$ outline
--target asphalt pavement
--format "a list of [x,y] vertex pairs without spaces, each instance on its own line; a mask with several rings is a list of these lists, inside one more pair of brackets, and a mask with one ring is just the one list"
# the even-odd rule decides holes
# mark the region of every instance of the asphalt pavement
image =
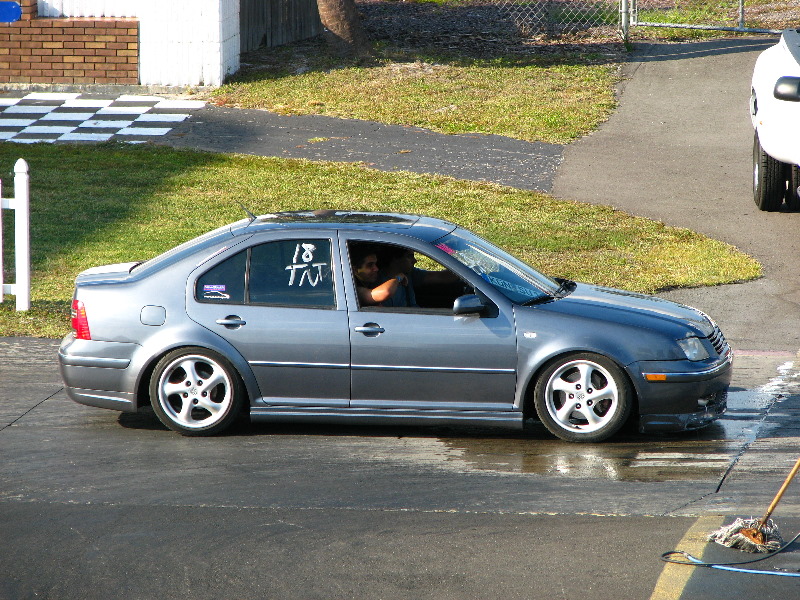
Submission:
[[800,349],[800,264],[795,258],[800,250],[800,213],[767,213],[759,211],[752,200],[752,154],[753,132],[749,117],[750,80],[757,55],[776,42],[776,38],[740,38],[677,44],[646,44],[637,49],[626,66],[619,108],[599,130],[567,147],[553,186],[554,195],[580,201],[612,205],[624,211],[700,232],[733,245],[762,262],[764,277],[748,283],[672,291],[661,296],[701,308],[717,320],[734,348],[794,352]]
[[[381,433],[350,428],[253,426],[212,440],[182,438],[165,430],[149,415],[127,415],[76,405],[65,398],[54,362],[56,340],[0,339],[0,525],[6,549],[0,552],[0,598],[294,597],[299,598],[525,598],[531,596],[590,599],[651,598],[792,597],[794,582],[661,565],[657,556],[674,548],[696,548],[707,557],[731,561],[738,554],[704,544],[701,534],[721,524],[722,515],[758,516],[783,480],[800,440],[800,371],[794,364],[800,341],[795,230],[800,214],[758,212],[750,196],[749,78],[756,55],[775,40],[741,38],[684,44],[652,44],[640,46],[625,67],[618,111],[596,132],[565,148],[492,136],[446,136],[418,129],[318,117],[288,117],[206,105],[173,129],[160,143],[208,150],[324,160],[362,161],[378,169],[437,173],[550,192],[563,198],[614,205],[628,212],[701,231],[748,251],[765,265],[765,277],[755,282],[663,294],[711,313],[738,352],[730,413],[723,422],[697,433],[645,442],[638,436],[580,448],[538,433],[531,436],[394,428]],[[779,511],[786,534],[800,529],[800,505],[794,487]],[[799,573],[797,552],[789,552],[768,568]]]

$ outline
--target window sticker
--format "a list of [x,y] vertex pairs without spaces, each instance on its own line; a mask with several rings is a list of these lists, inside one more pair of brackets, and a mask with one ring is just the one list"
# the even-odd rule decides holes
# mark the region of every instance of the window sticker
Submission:
[[[293,286],[302,287],[304,282],[308,282],[311,287],[316,287],[323,278],[323,267],[329,266],[326,262],[314,262],[314,253],[316,249],[316,245],[309,243],[297,243],[292,264],[287,266],[285,270],[290,271],[288,286]],[[297,274],[299,272],[299,281]]]
[[230,299],[230,295],[226,293],[226,285],[222,284],[203,284],[203,297],[207,299],[218,299],[225,300]]

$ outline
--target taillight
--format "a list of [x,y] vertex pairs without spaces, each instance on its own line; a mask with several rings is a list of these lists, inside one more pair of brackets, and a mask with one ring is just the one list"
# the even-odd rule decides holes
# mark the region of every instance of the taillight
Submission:
[[73,298],[71,312],[71,324],[77,339],[91,340],[91,336],[85,307],[82,301]]

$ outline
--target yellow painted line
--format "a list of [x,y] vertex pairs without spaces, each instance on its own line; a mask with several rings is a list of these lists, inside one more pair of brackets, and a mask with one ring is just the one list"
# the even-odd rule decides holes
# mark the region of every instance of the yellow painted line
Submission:
[[[664,563],[664,567],[655,587],[653,594],[650,596],[650,600],[679,600],[690,577],[696,569],[696,567],[680,565],[669,563]],[[702,517],[697,519],[684,535],[675,549],[684,551],[698,558],[702,558],[703,552],[708,543],[707,536],[721,527],[724,521],[723,517]]]

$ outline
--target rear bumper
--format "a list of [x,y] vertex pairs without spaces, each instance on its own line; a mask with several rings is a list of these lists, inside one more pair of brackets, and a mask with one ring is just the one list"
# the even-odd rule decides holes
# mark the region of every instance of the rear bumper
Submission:
[[128,412],[133,412],[137,410],[133,378],[129,368],[133,355],[140,346],[132,343],[105,342],[76,340],[73,334],[68,334],[63,340],[58,352],[59,368],[67,396],[75,402],[86,405]]
[[68,397],[77,403],[95,407],[104,408],[125,412],[135,412],[137,411],[134,395],[129,393],[119,392],[113,392],[102,390],[93,390],[65,386],[65,391]]

